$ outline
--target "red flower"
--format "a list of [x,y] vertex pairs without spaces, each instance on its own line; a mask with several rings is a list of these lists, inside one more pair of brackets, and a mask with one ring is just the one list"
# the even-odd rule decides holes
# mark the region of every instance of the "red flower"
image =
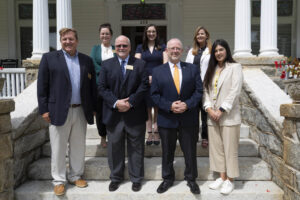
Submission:
[[280,77],[282,79],[284,79],[286,75],[284,70],[283,72],[282,70],[282,73]]
[[277,70],[278,67],[278,61],[275,61],[275,66]]
[[286,64],[286,61],[284,59],[283,64]]
[[280,68],[282,68],[282,64],[280,60]]
[[268,189],[265,191],[270,192],[270,190]]
[[1,65],[0,68],[0,70],[3,70],[4,69]]

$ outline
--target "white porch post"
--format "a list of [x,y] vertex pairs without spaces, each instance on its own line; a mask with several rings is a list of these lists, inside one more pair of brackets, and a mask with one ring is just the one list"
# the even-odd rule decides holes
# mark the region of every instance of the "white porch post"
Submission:
[[251,21],[250,4],[250,0],[235,0],[235,35],[234,56],[237,57],[249,57],[253,56],[251,52]]
[[56,4],[57,22],[57,49],[59,49],[61,48],[59,31],[60,31],[61,28],[72,28],[72,11],[71,0],[56,0]]
[[48,52],[49,50],[49,29],[48,8],[48,0],[42,0],[44,1],[38,0],[33,0],[33,50],[31,59],[41,59],[43,53]]
[[278,56],[277,39],[277,0],[261,0],[261,14],[260,35],[260,52],[259,56],[266,57]]

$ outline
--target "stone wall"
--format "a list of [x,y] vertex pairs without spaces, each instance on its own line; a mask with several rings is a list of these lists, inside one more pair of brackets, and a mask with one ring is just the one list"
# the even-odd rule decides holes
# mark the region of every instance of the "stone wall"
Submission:
[[37,93],[36,88],[37,90],[36,80],[30,86],[25,89],[22,93],[15,98],[15,105],[16,111],[12,112],[11,115],[12,128],[13,132],[12,137],[13,142],[14,162],[13,166],[14,176],[15,181],[14,186],[16,187],[21,184],[27,180],[27,173],[29,165],[34,161],[40,158],[42,150],[42,145],[46,143],[49,139],[48,132],[48,124],[41,117],[38,112]]
[[14,110],[15,109],[15,105],[13,100],[0,100],[0,200],[13,200],[13,193],[14,195],[13,188],[14,184],[13,167],[13,150],[12,133],[11,129],[12,129],[10,118],[10,112]]
[[[284,200],[300,200],[300,147],[299,143],[300,135],[300,105],[290,104],[284,104],[287,103],[292,103],[291,99],[280,89],[275,84],[272,80],[259,69],[243,67],[244,79],[243,90],[240,98],[242,119],[244,124],[250,125],[250,137],[256,141],[260,146],[260,155],[270,166],[272,170],[272,180],[284,190]],[[281,116],[287,117],[285,119]]]

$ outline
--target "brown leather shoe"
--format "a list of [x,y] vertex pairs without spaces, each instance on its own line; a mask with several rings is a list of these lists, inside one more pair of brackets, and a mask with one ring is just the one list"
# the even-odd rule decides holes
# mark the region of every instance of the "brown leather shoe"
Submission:
[[79,179],[73,182],[69,182],[74,185],[75,185],[80,188],[88,187],[86,186],[88,185],[86,181],[82,179]]
[[54,192],[56,196],[60,196],[65,194],[65,188],[64,184],[58,184],[60,185],[55,185],[54,188]]

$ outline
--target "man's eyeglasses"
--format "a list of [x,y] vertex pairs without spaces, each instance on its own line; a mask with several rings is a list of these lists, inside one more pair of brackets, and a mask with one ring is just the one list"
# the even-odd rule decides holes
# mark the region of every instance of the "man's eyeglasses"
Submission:
[[129,46],[127,45],[116,45],[117,48],[127,48]]

